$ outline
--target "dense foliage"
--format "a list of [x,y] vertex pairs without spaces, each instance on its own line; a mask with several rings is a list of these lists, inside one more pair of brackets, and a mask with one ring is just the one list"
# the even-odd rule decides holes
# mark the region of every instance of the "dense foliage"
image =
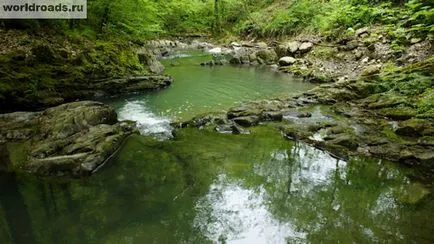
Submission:
[[244,36],[267,37],[277,37],[295,34],[306,31],[320,33],[328,36],[352,30],[362,26],[380,23],[388,27],[392,35],[402,39],[409,32],[416,36],[423,37],[429,36],[433,39],[434,31],[434,5],[433,1],[415,0],[365,0],[361,1],[351,0],[294,0],[290,1],[276,0],[263,1],[259,0],[126,0],[122,1],[102,0],[88,0],[88,18],[84,20],[43,20],[39,21],[29,20],[2,22],[6,26],[18,27],[36,30],[41,26],[59,29],[68,34],[74,34],[93,39],[100,37],[152,38],[159,36],[167,36],[193,34],[240,34]]
[[[386,25],[392,34],[401,37],[407,33],[411,33],[418,36],[434,38],[434,3],[430,1],[417,0],[403,1],[380,1],[366,0],[362,1],[348,0],[332,0],[328,1],[318,0],[296,0],[289,2],[287,7],[282,8],[280,4],[271,4],[268,9],[251,13],[246,20],[242,22],[237,26],[237,30],[240,34],[247,35],[252,35],[262,37],[273,36],[275,37],[289,35],[307,31],[314,32],[318,32],[327,35],[331,35],[348,31],[352,31],[356,28],[377,23]],[[263,14],[267,12],[272,14]]]

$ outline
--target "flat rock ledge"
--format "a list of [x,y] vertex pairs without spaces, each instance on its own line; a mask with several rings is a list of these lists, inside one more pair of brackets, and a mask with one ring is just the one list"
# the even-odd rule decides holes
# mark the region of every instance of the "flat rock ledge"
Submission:
[[80,101],[53,107],[41,112],[17,112],[5,114],[0,114],[0,168],[9,171],[23,171],[44,176],[61,176],[80,177],[89,175],[106,162],[118,149],[127,137],[136,131],[135,122],[127,121],[121,122],[117,121],[117,115],[113,108],[100,102],[88,101]]
[[198,128],[211,127],[220,133],[243,134],[248,134],[248,128],[259,124],[272,123],[287,138],[302,141],[328,152],[337,158],[346,159],[350,156],[366,156],[380,158],[398,162],[411,167],[417,167],[423,169],[423,174],[432,180],[434,173],[434,121],[430,119],[419,119],[413,118],[399,121],[387,119],[381,116],[373,116],[371,111],[364,110],[359,104],[347,102],[336,102],[332,105],[319,104],[317,99],[302,96],[297,98],[275,99],[249,102],[232,108],[226,113],[201,115],[188,121],[171,124],[178,129],[188,127]]

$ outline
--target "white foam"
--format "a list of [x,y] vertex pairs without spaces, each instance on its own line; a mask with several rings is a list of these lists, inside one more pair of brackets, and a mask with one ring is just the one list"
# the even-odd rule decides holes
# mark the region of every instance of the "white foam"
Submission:
[[122,106],[118,111],[119,120],[131,120],[137,122],[137,126],[142,135],[152,135],[161,140],[169,139],[173,137],[172,133],[172,129],[169,119],[161,116],[158,116],[148,109],[144,101],[129,101]]

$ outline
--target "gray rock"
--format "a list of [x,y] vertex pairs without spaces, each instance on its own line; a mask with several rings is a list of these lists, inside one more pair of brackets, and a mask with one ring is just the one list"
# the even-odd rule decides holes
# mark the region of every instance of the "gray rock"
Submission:
[[264,42],[259,42],[254,45],[258,48],[263,49],[267,49],[268,47],[268,45]]
[[249,56],[250,54],[247,49],[248,48],[240,48],[237,50],[235,50],[235,52],[232,56],[229,61],[232,64],[249,64],[250,60]]
[[215,129],[218,132],[224,134],[249,134],[249,131],[243,128],[237,124],[233,122],[227,122],[229,123],[221,124],[217,125]]
[[165,69],[165,67],[157,60],[155,60],[149,64],[149,71],[154,74],[159,75],[163,73],[164,73]]
[[[15,147],[8,147],[8,156],[14,170],[24,170],[38,175],[53,176],[71,176],[76,177],[90,174],[108,159],[116,151],[127,136],[135,132],[135,122],[118,122],[116,113],[113,108],[98,102],[88,101],[81,101],[62,105],[48,109],[42,112],[15,113],[0,115],[0,122],[2,128],[0,134],[1,141],[5,144],[14,143]],[[27,118],[27,122],[20,124],[11,124]]]
[[287,49],[290,54],[295,54],[298,50],[301,45],[301,43],[297,41],[292,42],[288,43]]
[[358,29],[355,31],[355,33],[356,36],[361,36],[363,34],[368,34],[369,32],[369,27],[365,27]]
[[280,58],[278,62],[280,66],[288,66],[293,65],[297,61],[296,59],[292,57],[287,56],[285,57]]
[[300,46],[299,48],[298,48],[301,53],[306,53],[308,52],[313,48],[314,44],[310,42],[303,42]]
[[[268,49],[264,49],[256,52],[256,56],[260,62],[258,63],[270,65],[276,62],[278,57],[277,56],[276,52],[273,50]],[[261,61],[262,59],[262,63]]]
[[263,120],[268,121],[281,121],[283,118],[283,112],[279,111],[267,111],[263,113],[262,118]]
[[243,117],[238,117],[233,119],[234,122],[242,126],[247,127],[253,126],[257,125],[259,121],[259,117],[257,116],[245,116]]

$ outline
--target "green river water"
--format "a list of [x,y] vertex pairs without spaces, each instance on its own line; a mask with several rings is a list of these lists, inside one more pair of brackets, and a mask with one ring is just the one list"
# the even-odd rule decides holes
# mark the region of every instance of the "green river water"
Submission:
[[210,128],[180,130],[174,139],[168,140],[171,120],[188,118],[207,111],[219,111],[245,100],[274,97],[306,90],[313,86],[284,75],[261,69],[230,67],[199,67],[198,63],[209,57],[198,57],[165,60],[167,70],[175,79],[173,86],[165,90],[149,94],[119,99],[112,101],[122,119],[138,120],[142,134],[150,136],[132,136],[118,153],[96,174],[89,178],[71,181],[45,180],[26,175],[0,174],[0,243],[199,243],[272,243],[434,243],[434,202],[428,188],[412,179],[413,171],[376,159],[353,158],[347,161],[338,160],[319,150],[302,143],[286,140],[271,126],[261,126],[250,129],[250,135],[236,135],[218,134]]

